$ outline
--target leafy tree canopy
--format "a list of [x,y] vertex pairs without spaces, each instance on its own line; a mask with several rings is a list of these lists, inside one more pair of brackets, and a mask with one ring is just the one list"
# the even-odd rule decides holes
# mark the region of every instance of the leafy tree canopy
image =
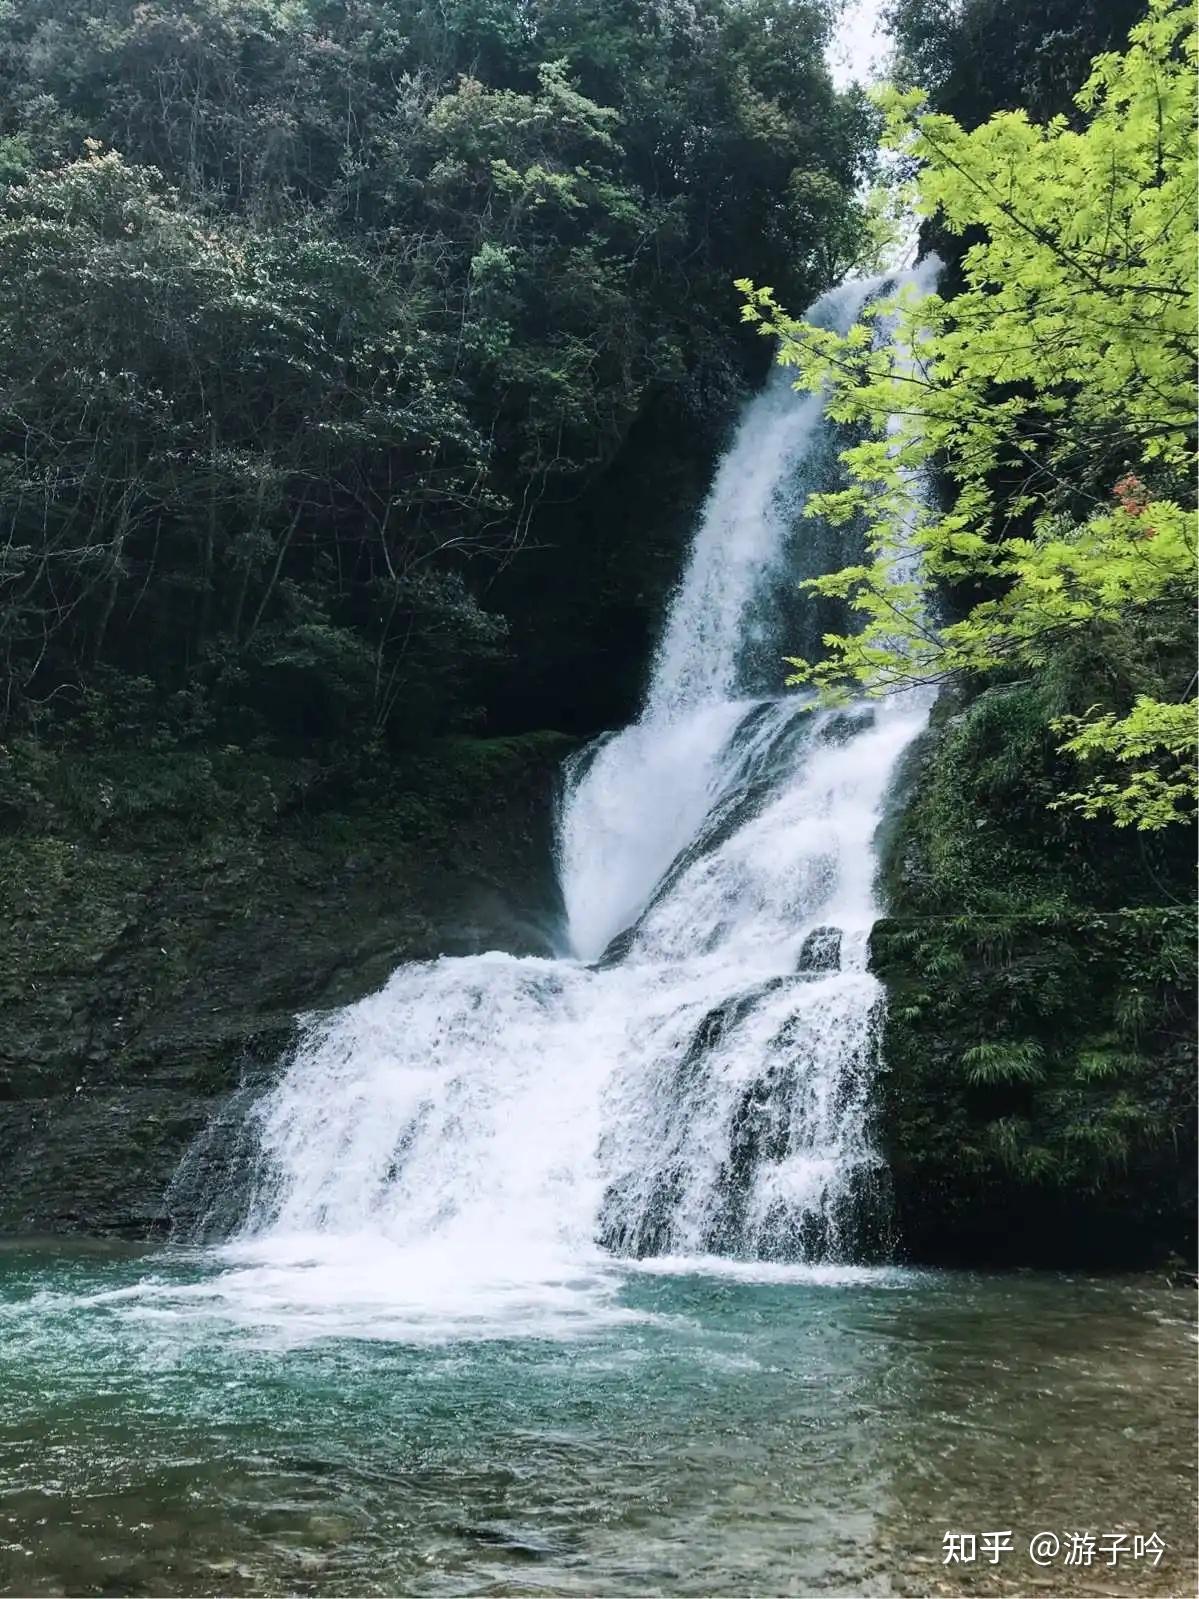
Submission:
[[[863,620],[859,632],[827,638],[827,658],[795,662],[792,682],[878,694],[953,674],[1041,667],[1061,639],[1164,610],[1183,615],[1193,594],[1195,551],[1195,15],[1189,0],[1154,0],[1123,53],[1100,55],[1078,99],[1079,127],[1060,116],[1040,125],[1021,111],[999,114],[969,133],[914,89],[883,92],[889,145],[916,164],[914,203],[953,234],[975,234],[961,261],[965,287],[952,299],[891,296],[843,338],[782,313],[771,291],[744,280],[745,318],[780,341],[779,361],[797,369],[799,386],[828,389],[832,414],[864,431],[844,455],[851,486],[810,500],[808,511],[839,521],[860,515],[869,531],[869,561],[814,581],[813,590],[847,599]],[[1178,684],[1175,701],[1144,693],[1132,705],[1063,722],[1064,748],[1085,763],[1088,779],[1060,802],[1152,831],[1190,813],[1194,799],[1194,680]],[[925,610],[925,580],[974,596],[959,619],[938,627]],[[949,505],[931,507],[920,480],[934,466],[950,483]],[[896,317],[895,342],[875,342],[871,322]]]
[[972,129],[997,111],[1023,109],[1038,122],[1059,114],[1078,124],[1082,116],[1073,99],[1097,55],[1123,47],[1131,28],[1143,15],[1143,0],[890,0],[883,10],[896,45],[895,80],[903,86],[919,85],[929,92],[937,108]]
[[[703,452],[756,363],[736,321],[731,277],[748,236],[755,267],[805,303],[855,259],[865,214],[854,192],[873,146],[876,117],[859,93],[837,94],[824,66],[829,0],[219,0],[0,0],[0,713],[11,727],[81,703],[88,683],[115,669],[242,735],[409,739],[475,719],[500,655],[507,619],[493,611],[489,587],[526,544],[557,542],[564,572],[594,555],[570,544],[572,523],[540,513],[621,464],[631,431],[650,414]],[[511,583],[504,603],[526,631],[553,624]],[[632,551],[627,589],[645,586]]]

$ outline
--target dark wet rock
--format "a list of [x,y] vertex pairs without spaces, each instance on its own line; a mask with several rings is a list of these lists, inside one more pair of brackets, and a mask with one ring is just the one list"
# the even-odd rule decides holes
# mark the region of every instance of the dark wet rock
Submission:
[[1149,836],[1086,819],[1054,803],[1071,777],[1061,765],[1051,721],[1067,698],[1082,707],[1106,694],[1108,662],[1088,650],[1059,661],[1055,672],[988,688],[960,682],[941,693],[928,730],[905,755],[877,837],[880,895],[891,913],[872,930],[870,964],[887,989],[877,1121],[878,1146],[891,1168],[901,1248],[910,1259],[947,1264],[1146,1267],[1170,1257],[1194,1260],[1196,1129],[1194,846],[1185,827]]
[[[559,911],[550,861],[554,776],[569,742],[553,735],[509,740],[447,742],[404,768],[340,794],[298,794],[300,763],[277,762],[262,776],[272,800],[251,813],[221,814],[234,778],[186,814],[144,808],[127,827],[84,825],[66,806],[0,834],[0,1011],[0,1234],[80,1233],[145,1237],[194,1218],[169,1212],[165,1196],[182,1154],[245,1081],[269,1082],[297,1033],[296,1015],[345,1004],[381,986],[401,961],[496,948],[550,954]],[[182,1208],[205,1188],[200,1174],[174,1196]],[[70,776],[77,787],[90,781],[81,758]]]
[[[902,1253],[914,1261],[967,1265],[1143,1266],[1173,1254],[1194,1258],[1195,1060],[1193,1037],[1193,919],[1187,910],[1169,907],[1106,913],[1011,914],[1004,917],[890,917],[877,924],[871,937],[872,967],[888,989],[878,1123],[880,1146],[891,1172]],[[1120,1031],[1130,992],[1154,994],[1136,1033]]]
[[875,722],[875,710],[868,706],[855,706],[832,716],[820,727],[816,737],[818,743],[828,745],[843,746]]
[[608,943],[596,965],[602,970],[622,963],[632,949],[636,936],[637,928],[635,923],[621,931]]
[[653,1174],[648,1199],[641,1192],[640,1174],[631,1174],[609,1185],[602,1200],[596,1232],[596,1242],[615,1255],[639,1259],[671,1252],[674,1218],[682,1193],[682,1178],[677,1169],[672,1167]]
[[842,930],[831,926],[821,926],[814,929],[803,939],[798,962],[798,969],[800,973],[819,974],[840,970],[841,960]]

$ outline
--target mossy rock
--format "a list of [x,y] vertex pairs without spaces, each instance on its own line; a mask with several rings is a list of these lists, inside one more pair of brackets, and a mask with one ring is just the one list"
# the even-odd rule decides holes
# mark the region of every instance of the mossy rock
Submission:
[[1192,1248],[1194,1228],[1195,1055],[1193,873],[1188,837],[1138,837],[1053,806],[1069,780],[1050,722],[1070,701],[1070,686],[1050,677],[1035,683],[999,684],[973,696],[957,690],[942,696],[928,734],[910,754],[881,835],[882,894],[893,915],[874,929],[873,966],[889,990],[878,1128],[893,1174],[900,1236],[913,1259],[972,1263],[1146,1264]]
[[312,763],[217,752],[130,756],[7,752],[8,831],[0,835],[0,915],[11,932],[0,948],[0,1231],[148,1234],[165,1226],[164,1194],[182,1152],[247,1071],[270,1071],[296,1034],[296,1014],[343,1004],[379,987],[402,960],[502,946],[519,953],[548,953],[558,913],[551,867],[552,802],[560,763],[573,741],[544,734],[500,740],[447,739],[409,758],[346,772],[320,772]]

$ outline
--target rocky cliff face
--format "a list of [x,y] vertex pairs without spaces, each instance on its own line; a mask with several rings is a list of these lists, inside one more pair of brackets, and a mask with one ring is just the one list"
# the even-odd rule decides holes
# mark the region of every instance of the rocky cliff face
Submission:
[[1189,1021],[1192,927],[1189,912],[1132,910],[1120,913],[999,918],[893,918],[878,924],[872,939],[874,965],[890,992],[879,1115],[895,1193],[897,1236],[909,1258],[963,1264],[1146,1265],[1191,1252],[1194,1220],[1195,1051]]
[[1139,839],[1051,808],[1070,775],[1054,767],[1054,745],[1038,687],[1020,684],[963,702],[946,696],[927,738],[914,753],[884,844],[884,875],[892,916],[873,931],[873,964],[889,993],[879,1105],[879,1136],[891,1167],[901,1248],[912,1259],[969,1264],[1152,1264],[1193,1249],[1195,1142],[1194,920],[1189,900],[1188,838]]
[[240,752],[54,759],[28,748],[8,752],[0,793],[9,830],[0,839],[0,916],[7,931],[0,959],[0,1232],[152,1235],[168,1225],[164,1194],[183,1150],[247,1072],[269,1070],[294,1036],[296,1013],[345,1003],[381,984],[399,961],[498,946],[531,953],[547,949],[555,914],[550,845],[552,798],[558,765],[569,743],[555,734],[504,740],[453,740],[347,787],[296,761],[251,759]]

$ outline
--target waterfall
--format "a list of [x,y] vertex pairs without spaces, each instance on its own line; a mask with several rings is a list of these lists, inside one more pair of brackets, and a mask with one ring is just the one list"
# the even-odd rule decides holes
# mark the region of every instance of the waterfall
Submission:
[[[836,438],[817,396],[799,397],[778,372],[750,405],[718,470],[663,630],[640,720],[568,761],[557,831],[557,863],[566,917],[563,952],[556,960],[492,953],[402,966],[379,993],[310,1024],[281,1078],[247,1113],[254,1158],[250,1210],[231,1253],[261,1269],[320,1261],[335,1271],[329,1297],[362,1289],[473,1316],[558,1295],[615,1257],[675,1256],[784,1261],[850,1261],[877,1250],[879,1166],[870,1124],[882,994],[867,966],[867,937],[875,917],[873,840],[898,759],[926,722],[927,703],[918,695],[832,712],[778,691],[798,577],[810,574],[822,532],[797,512],[835,460]],[[809,315],[845,330],[883,281],[848,283],[821,299]],[[924,289],[932,268],[906,275]]]

